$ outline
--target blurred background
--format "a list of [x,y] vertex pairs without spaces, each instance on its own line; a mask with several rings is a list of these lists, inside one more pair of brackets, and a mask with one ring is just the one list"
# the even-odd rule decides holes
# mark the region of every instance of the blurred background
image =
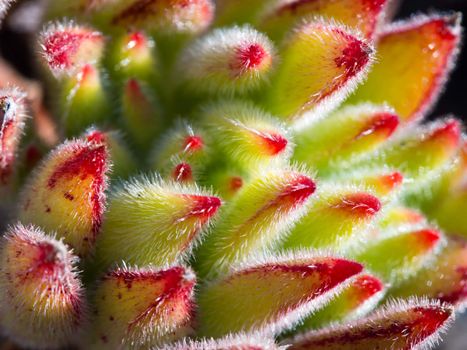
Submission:
[[[18,0],[0,30],[0,55],[26,77],[31,78],[38,78],[38,71],[33,58],[37,49],[34,45],[36,35],[40,29],[40,25],[42,13],[42,7],[46,0]],[[453,114],[467,121],[467,48],[464,41],[464,49],[459,58],[457,67],[453,72],[450,80],[446,87],[443,95],[429,117],[434,118],[448,114]],[[400,5],[397,15],[397,19],[408,18],[411,14],[422,13],[428,13],[436,11],[458,11],[464,14],[464,28],[466,28],[467,18],[467,0],[400,0]],[[461,316],[444,339],[446,340],[437,349],[444,350],[467,350],[467,315]]]

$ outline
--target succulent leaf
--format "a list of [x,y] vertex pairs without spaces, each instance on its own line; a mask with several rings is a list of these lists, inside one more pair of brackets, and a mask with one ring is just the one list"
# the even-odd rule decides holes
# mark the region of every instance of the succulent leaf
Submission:
[[355,321],[343,326],[332,327],[319,331],[314,331],[291,340],[291,346],[287,349],[298,350],[311,349],[315,350],[324,349],[328,350],[367,349],[412,349],[416,347],[423,349],[430,349],[438,342],[440,334],[451,321],[454,316],[452,308],[446,304],[441,304],[424,300],[411,300],[407,302],[397,301],[391,303],[383,309],[365,319]]
[[271,86],[266,103],[273,113],[287,120],[307,119],[315,120],[325,113],[334,108],[362,81],[373,61],[374,48],[347,28],[317,20],[297,26],[281,47],[281,60],[271,81]]
[[30,223],[36,225],[49,232],[54,232],[68,244],[81,256],[87,256],[93,249],[95,241],[100,229],[105,208],[105,191],[107,187],[107,176],[110,166],[109,156],[105,144],[80,139],[68,141],[54,149],[32,175],[22,194],[19,206],[19,218],[22,223]]
[[0,90],[0,193],[11,184],[17,155],[21,137],[25,126],[26,116],[25,94],[17,89],[8,88]]
[[95,295],[96,313],[93,332],[95,337],[95,343],[91,346],[96,349],[114,349],[118,348],[133,349],[149,348],[179,339],[192,332],[191,327],[193,308],[193,289],[196,282],[196,278],[191,270],[183,267],[173,267],[166,270],[157,271],[152,269],[130,268],[118,268],[105,275],[98,286]]
[[439,15],[414,17],[405,22],[394,23],[385,28],[378,42],[378,61],[369,74],[366,82],[358,88],[354,96],[350,98],[350,102],[362,101],[376,103],[387,103],[394,107],[402,121],[418,120],[425,115],[436,101],[451,69],[457,53],[460,40],[460,16],[456,14],[451,16],[443,16]]
[[268,259],[267,262],[252,264],[233,270],[230,274],[206,285],[200,292],[198,302],[199,306],[198,333],[207,336],[219,337],[229,332],[248,331],[258,331],[272,334],[276,334],[291,327],[320,307],[336,293],[338,288],[345,280],[362,271],[363,266],[358,263],[339,258],[310,253],[303,253],[277,259]]
[[259,27],[276,40],[280,40],[288,30],[290,28],[301,19],[315,16],[319,16],[340,22],[350,27],[358,30],[368,39],[373,39],[384,16],[384,10],[388,1],[386,0],[339,0],[335,1],[319,0],[279,0],[265,10],[259,21]]
[[0,309],[1,318],[0,322],[3,332],[20,344],[28,348],[61,348],[68,345],[72,342],[76,342],[76,337],[86,323],[87,309],[83,288],[76,270],[76,264],[77,260],[63,243],[47,235],[42,231],[32,226],[23,226],[19,224],[9,228],[1,240],[0,257],[0,296],[1,300]]
[[179,262],[185,258],[200,239],[203,229],[221,206],[221,200],[191,185],[163,181],[159,178],[153,176],[134,178],[119,185],[110,196],[105,219],[97,249],[97,254],[103,266],[108,266],[117,261],[143,266],[150,264],[163,267]]
[[245,184],[227,206],[213,229],[209,232],[204,243],[198,252],[196,261],[201,276],[222,274],[228,272],[230,265],[246,260],[259,252],[263,252],[273,248],[285,237],[289,228],[302,213],[308,198],[312,195],[315,190],[316,186],[312,179],[306,175],[292,170],[270,170],[259,174],[249,182]]

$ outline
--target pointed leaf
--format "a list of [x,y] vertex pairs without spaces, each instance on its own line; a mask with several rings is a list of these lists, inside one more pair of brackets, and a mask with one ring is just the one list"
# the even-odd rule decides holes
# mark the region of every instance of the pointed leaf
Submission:
[[316,185],[309,177],[292,170],[270,170],[260,174],[242,187],[240,191],[229,203],[216,225],[206,238],[204,244],[199,248],[197,261],[201,275],[214,275],[227,272],[232,263],[243,261],[257,253],[270,249],[284,238],[290,225],[303,213],[303,208],[309,197],[315,191]]
[[149,348],[182,338],[192,332],[191,327],[193,308],[193,291],[196,280],[192,270],[181,267],[174,267],[167,270],[157,271],[150,269],[139,269],[119,268],[108,273],[98,285],[95,297],[96,309],[96,314],[93,331],[96,338],[94,346],[97,349],[136,348]]
[[228,276],[208,284],[199,294],[199,334],[218,337],[230,332],[247,331],[260,331],[266,334],[276,334],[295,325],[302,319],[317,309],[330,299],[337,291],[336,287],[342,284],[345,280],[361,271],[363,266],[355,262],[333,257],[304,253],[256,264],[233,270]]
[[123,35],[117,38],[113,38],[107,57],[107,63],[111,69],[111,71],[117,79],[124,81],[130,78],[134,78],[147,83],[153,82],[158,76],[158,63],[156,59],[155,42],[143,32],[139,31],[134,31]]
[[210,218],[214,216],[221,204],[220,199],[200,190],[193,186],[185,185],[170,182],[166,183],[155,176],[135,178],[121,184],[111,195],[101,236],[99,241],[97,254],[103,265],[108,266],[115,262],[121,261],[142,266],[152,264],[156,266],[167,266],[184,259],[189,255],[193,246],[200,240],[202,231],[208,222]]
[[104,46],[104,38],[103,34],[91,28],[77,25],[72,22],[65,22],[63,23],[49,23],[40,35],[40,44],[45,61],[51,71],[57,78],[62,76],[75,74],[86,64],[97,64],[103,54]]
[[285,126],[278,122],[271,116],[260,109],[252,105],[239,102],[221,102],[205,109],[202,115],[204,123],[212,138],[212,142],[218,152],[223,152],[220,156],[224,161],[227,160],[230,165],[233,163],[244,169],[253,169],[261,165],[265,165],[275,160],[283,161],[288,159],[291,153],[291,146],[288,139],[290,137]]
[[96,66],[87,64],[80,68],[78,72],[66,80],[63,84],[59,103],[60,113],[61,113],[66,134],[72,136],[80,134],[87,128],[97,123],[101,123],[112,115],[109,99],[105,88],[104,83]]
[[328,350],[379,349],[414,349],[418,347],[425,349],[431,349],[439,340],[439,334],[444,331],[454,317],[453,311],[450,306],[424,300],[410,300],[409,302],[401,301],[392,302],[382,310],[365,319],[355,321],[351,323],[314,332],[299,336],[290,341],[292,345],[287,349],[296,350],[317,350],[324,349]]
[[196,41],[184,51],[178,64],[179,75],[177,75],[190,90],[195,92],[202,91],[210,93],[223,94],[243,93],[259,87],[266,80],[273,65],[275,50],[269,39],[263,34],[248,26],[218,29]]
[[24,223],[31,223],[40,227],[49,232],[54,232],[75,250],[78,255],[85,256],[90,253],[93,248],[96,237],[100,230],[105,204],[105,191],[107,187],[107,173],[109,169],[109,157],[105,145],[82,140],[77,140],[66,142],[53,150],[32,175],[22,194],[19,209],[19,218]]
[[161,109],[152,97],[153,93],[143,84],[135,79],[129,79],[126,83],[123,89],[122,104],[122,114],[124,123],[133,143],[137,146],[140,152],[147,150],[161,128],[163,123]]
[[20,141],[25,125],[26,115],[25,94],[16,89],[0,89],[0,193],[3,193],[2,189],[12,183],[12,175]]
[[451,16],[416,16],[405,22],[394,23],[387,28],[379,40],[378,47],[378,60],[368,76],[368,80],[356,92],[350,99],[352,103],[363,101],[378,103],[387,103],[395,109],[403,121],[417,120],[424,116],[436,101],[451,69],[458,50],[461,29],[459,16],[456,14]]
[[309,317],[298,327],[303,331],[314,328],[320,328],[333,322],[341,322],[360,318],[364,315],[372,311],[384,295],[384,285],[379,279],[373,276],[365,274],[361,274],[351,279],[350,283],[343,287],[343,290],[325,306]]
[[306,208],[306,213],[295,226],[285,240],[284,247],[286,249],[302,247],[329,247],[344,250],[348,248],[349,244],[362,238],[365,230],[372,222],[375,216],[381,210],[381,204],[379,199],[372,195],[354,188],[340,188],[330,185],[325,187],[320,188],[318,197]]
[[289,29],[293,27],[295,23],[304,18],[316,16],[321,16],[331,20],[335,20],[359,31],[368,39],[374,38],[379,25],[382,21],[387,0],[338,0],[334,1],[322,0],[279,0],[265,12],[260,21],[259,28],[267,33],[275,40],[280,40]]
[[342,27],[321,21],[313,21],[298,26],[285,42],[282,49],[281,61],[272,80],[269,94],[266,105],[272,112],[288,120],[297,119],[307,116],[314,119],[318,118],[336,106],[361,82],[373,60],[373,48],[356,35]]
[[398,127],[399,119],[389,107],[370,105],[364,105],[348,107],[334,113],[327,117],[312,124],[308,127],[298,130],[295,137],[296,147],[294,154],[294,158],[299,161],[312,166],[325,175],[333,172],[341,167],[343,163],[348,164],[379,148],[393,133]]
[[362,165],[384,166],[399,170],[407,180],[410,180],[411,186],[416,187],[423,184],[423,180],[429,180],[440,173],[443,169],[450,165],[453,159],[459,150],[461,143],[461,126],[460,122],[452,118],[446,120],[434,122],[427,126],[419,127],[418,131],[413,131],[385,147],[377,154],[362,161]]
[[371,242],[364,249],[361,253],[356,254],[355,259],[365,264],[367,268],[376,273],[386,282],[396,285],[409,277],[428,264],[432,259],[436,250],[440,248],[442,241],[441,233],[432,229],[426,228],[402,233]]
[[420,296],[425,296],[449,303],[458,307],[465,305],[467,298],[467,245],[464,239],[458,238],[450,238],[447,246],[437,257],[431,266],[425,268],[417,273],[414,277],[409,279],[398,287],[391,291],[391,295],[399,297],[408,297],[413,295]]
[[84,295],[84,291],[75,268],[77,260],[63,243],[45,235],[42,231],[31,226],[27,227],[20,225],[9,228],[2,240],[0,251],[0,311],[1,317],[0,322],[3,333],[16,342],[27,348],[60,348],[65,347],[76,340],[76,336],[85,322],[87,309]]

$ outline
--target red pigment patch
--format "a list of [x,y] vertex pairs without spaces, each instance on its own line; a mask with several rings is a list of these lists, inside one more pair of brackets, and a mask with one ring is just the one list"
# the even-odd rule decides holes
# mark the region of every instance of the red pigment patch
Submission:
[[357,216],[363,218],[367,218],[375,215],[381,208],[381,204],[378,198],[366,193],[355,193],[346,195],[336,204],[331,207],[344,211],[348,214]]
[[125,285],[130,289],[133,283],[146,283],[151,284],[164,283],[164,289],[160,296],[141,313],[128,325],[128,329],[130,329],[154,312],[158,312],[159,305],[176,300],[176,301],[184,304],[187,311],[187,315],[191,313],[192,307],[190,297],[194,286],[196,282],[194,278],[190,279],[186,279],[186,269],[179,267],[175,267],[171,269],[157,272],[151,271],[131,271],[117,270],[110,273],[104,279],[115,279]]
[[222,204],[220,199],[216,197],[212,196],[185,195],[182,195],[188,198],[193,204],[193,205],[189,212],[183,217],[190,217],[195,216],[199,218],[203,222],[213,216],[217,211]]
[[232,275],[227,281],[227,283],[236,277],[249,274],[260,273],[262,276],[268,273],[295,274],[297,279],[302,279],[318,274],[317,279],[321,282],[320,285],[315,292],[309,294],[308,299],[309,300],[313,299],[323,294],[349,278],[359,273],[363,270],[363,265],[359,263],[343,259],[327,258],[323,258],[316,261],[310,261],[306,263],[288,264],[267,264],[242,271],[239,275]]
[[454,291],[447,293],[441,292],[437,294],[436,298],[443,302],[446,302],[455,305],[464,302],[467,297],[467,266],[462,266],[457,268],[456,267],[456,272],[459,276],[458,277],[458,281],[455,282]]
[[358,302],[363,302],[367,300],[374,295],[383,290],[384,286],[380,280],[370,275],[366,275],[359,277],[355,280],[354,284],[354,294]]
[[282,203],[286,202],[293,208],[303,203],[314,193],[316,189],[316,185],[313,180],[308,177],[303,175],[299,175],[290,182],[278,197],[278,201]]
[[403,181],[403,175],[399,172],[395,172],[387,175],[383,175],[381,178],[381,181],[384,186],[389,189],[393,189],[401,185]]
[[70,28],[68,31],[54,32],[45,38],[44,43],[45,52],[49,65],[53,68],[67,68],[73,65],[74,56],[79,49],[84,40],[98,40],[103,39],[101,35],[95,32],[84,31],[74,31]]
[[285,150],[288,143],[288,141],[285,137],[281,135],[276,133],[261,132],[258,134],[253,134],[259,137],[262,145],[264,146],[265,150],[269,155],[273,156],[278,154]]
[[347,345],[355,344],[355,347],[362,346],[361,342],[381,340],[383,342],[389,339],[398,339],[404,342],[404,349],[410,349],[438,330],[446,321],[450,316],[453,311],[440,307],[430,307],[417,307],[406,310],[406,314],[413,315],[413,321],[409,322],[402,322],[398,320],[391,319],[391,322],[381,320],[381,327],[375,321],[363,328],[348,329],[336,332],[331,332],[315,339],[305,340],[291,347],[294,349],[310,349],[314,346],[318,346],[322,347],[339,344]]
[[48,179],[47,186],[51,189],[55,188],[56,184],[60,181],[69,181],[78,178],[83,181],[89,177],[92,177],[91,193],[90,198],[92,209],[93,233],[96,234],[100,228],[103,211],[102,197],[105,189],[105,173],[107,170],[107,151],[105,145],[95,147],[83,146],[78,149],[73,150],[73,154],[61,164],[57,168]]
[[193,176],[192,169],[190,165],[186,163],[179,163],[175,168],[172,174],[172,176],[175,181],[182,182],[189,182],[193,180]]
[[361,0],[364,7],[367,11],[374,13],[379,13],[383,8],[387,1],[388,0]]
[[11,146],[12,137],[14,137],[15,129],[15,125],[12,119],[3,122],[3,125],[1,126],[0,151],[0,183],[6,184],[11,175],[12,171],[12,164],[14,157],[14,151]]
[[418,336],[420,339],[419,341],[429,336],[438,330],[447,320],[451,315],[452,311],[448,309],[439,307],[415,307],[411,311],[419,316],[414,322],[412,327],[419,331]]
[[398,116],[390,113],[379,113],[372,118],[369,122],[358,134],[354,139],[357,140],[363,137],[370,135],[379,134],[387,138],[392,135],[397,128],[399,124],[399,120]]
[[229,189],[233,192],[237,192],[243,185],[243,180],[242,178],[238,176],[234,176],[233,178],[232,176],[229,182]]
[[439,232],[435,230],[426,229],[424,230],[417,231],[412,233],[416,238],[416,240],[422,244],[423,248],[428,249],[429,249],[435,246],[436,244],[440,239],[440,234]]
[[372,53],[372,49],[367,45],[363,42],[354,38],[347,34],[339,30],[336,30],[348,40],[348,44],[342,51],[341,55],[334,60],[337,67],[345,69],[345,76],[344,81],[354,76],[364,68],[368,64],[370,55]]
[[252,69],[257,67],[261,65],[269,56],[265,49],[258,43],[255,43],[250,45],[236,49],[236,63],[234,66],[241,69]]
[[147,46],[147,39],[145,35],[141,32],[134,32],[128,36],[128,41],[127,48],[131,50],[132,49],[138,49],[136,50],[143,48]]
[[52,244],[48,243],[37,243],[38,253],[38,268],[43,269],[50,271],[54,271],[52,270],[59,268],[63,268],[63,263],[59,254],[61,254],[57,250]]
[[456,120],[450,120],[440,127],[433,131],[429,138],[431,140],[437,142],[446,142],[447,146],[455,148],[460,144],[461,140],[460,141],[461,130],[460,123]]
[[105,144],[107,140],[107,138],[105,134],[103,132],[99,131],[92,131],[91,133],[87,135],[86,140],[91,143],[100,144]]
[[195,135],[191,136],[187,136],[183,145],[183,151],[185,152],[189,152],[193,153],[199,151],[203,149],[204,145],[203,139],[199,136]]

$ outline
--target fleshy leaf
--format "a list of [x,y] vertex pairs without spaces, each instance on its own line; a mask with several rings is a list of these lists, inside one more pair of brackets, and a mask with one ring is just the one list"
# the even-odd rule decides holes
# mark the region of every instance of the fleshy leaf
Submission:
[[295,138],[296,146],[294,156],[296,160],[312,166],[319,171],[321,175],[327,175],[338,169],[344,163],[349,163],[377,149],[389,138],[398,127],[399,119],[389,107],[370,105],[360,105],[345,108],[330,115],[325,118],[297,131]]
[[87,309],[84,295],[84,291],[75,268],[76,258],[71,254],[63,243],[47,236],[37,228],[18,225],[10,228],[2,239],[0,254],[0,296],[1,300],[0,309],[1,318],[0,322],[3,333],[16,342],[27,348],[62,348],[74,341],[86,320]]
[[379,349],[414,349],[418,347],[424,349],[431,349],[439,340],[439,334],[444,331],[455,316],[450,306],[424,300],[411,300],[407,301],[396,301],[391,303],[383,309],[365,319],[357,320],[348,324],[328,328],[321,331],[313,331],[307,334],[298,336],[290,341],[291,345],[288,349],[295,350],[317,350],[324,349],[328,350]]
[[378,61],[369,74],[366,83],[362,85],[350,99],[353,103],[362,101],[377,103],[387,103],[395,108],[402,121],[417,120],[424,116],[438,98],[449,72],[452,68],[454,59],[457,53],[460,40],[460,16],[456,14],[451,16],[443,16],[435,15],[430,17],[422,16],[414,17],[406,22],[394,23],[387,28],[379,39],[378,48]]
[[98,10],[105,15],[105,12],[111,13],[110,24],[127,28],[132,28],[143,29],[165,35],[178,33],[187,34],[194,34],[204,31],[210,24],[213,18],[214,12],[214,3],[210,0],[134,0],[128,1],[126,0],[110,1],[104,8]]
[[130,135],[133,142],[138,148],[140,152],[145,151],[152,142],[162,126],[163,121],[161,109],[157,104],[152,97],[153,93],[143,84],[135,79],[129,79],[126,83],[123,89],[122,104],[122,112],[123,120],[126,126],[126,130]]
[[116,78],[122,81],[132,78],[149,83],[154,81],[158,76],[158,63],[156,59],[155,42],[143,32],[139,31],[134,31],[117,38],[111,45],[109,53],[107,58],[109,67]]
[[384,237],[379,240],[374,240],[366,245],[361,253],[356,254],[355,259],[365,264],[367,268],[381,276],[384,281],[396,285],[409,277],[428,264],[433,257],[433,253],[440,248],[442,241],[441,233],[431,228],[425,228],[401,233],[388,237]]
[[231,264],[246,260],[254,254],[262,251],[266,251],[279,243],[285,236],[290,226],[303,212],[305,204],[315,190],[316,186],[312,179],[306,175],[295,171],[281,169],[283,170],[269,170],[259,174],[249,182],[243,186],[234,198],[229,202],[214,228],[210,231],[198,252],[197,261],[201,275],[215,275],[227,272]]
[[206,285],[200,292],[198,302],[199,306],[198,333],[202,335],[219,337],[230,332],[247,331],[260,331],[266,334],[276,334],[295,325],[302,319],[316,310],[332,297],[343,282],[362,270],[362,265],[348,260],[310,253],[303,253],[277,259],[270,258],[263,263],[259,263],[233,270],[229,275]]
[[206,36],[199,39],[192,44],[184,51],[178,64],[179,76],[185,89],[185,85],[194,92],[201,91],[209,93],[224,94],[243,93],[259,87],[266,79],[273,65],[275,50],[269,39],[263,34],[248,26],[216,29]]
[[363,169],[354,173],[348,174],[346,178],[340,179],[346,182],[357,186],[367,188],[376,194],[378,197],[385,198],[393,194],[396,190],[400,188],[403,182],[403,176],[400,172],[396,171],[390,172],[372,171],[368,169]]
[[280,40],[288,30],[301,19],[316,16],[321,16],[330,20],[335,20],[359,31],[368,39],[373,39],[375,35],[379,25],[382,21],[387,0],[338,0],[334,1],[322,0],[279,0],[272,6],[266,10],[260,21],[259,28],[267,33],[275,40]]
[[268,339],[261,335],[246,335],[242,334],[240,335],[234,335],[219,339],[211,339],[198,341],[188,340],[171,345],[162,346],[162,350],[278,350],[283,348],[276,345],[272,339]]
[[394,169],[398,169],[415,187],[422,184],[422,180],[428,180],[438,174],[451,163],[460,148],[461,142],[461,127],[460,122],[455,119],[450,118],[445,120],[434,122],[427,126],[419,127],[408,134],[389,144],[385,147],[376,155],[363,160],[362,164],[370,166],[385,166]]
[[320,21],[314,21],[299,25],[287,39],[282,48],[281,60],[271,81],[271,86],[266,104],[271,111],[284,119],[295,120],[302,118],[311,119],[316,119],[335,107],[361,82],[373,60],[373,48],[346,28]]
[[100,239],[98,243],[97,255],[105,267],[116,261],[121,261],[142,266],[152,264],[156,266],[165,266],[170,265],[186,258],[192,248],[200,239],[202,231],[208,222],[216,213],[221,204],[220,199],[200,190],[194,186],[184,185],[171,182],[165,182],[155,176],[135,178],[121,184],[111,195]]
[[92,125],[103,122],[112,115],[109,97],[106,90],[104,82],[97,67],[90,64],[86,64],[80,68],[78,72],[64,81],[61,93],[59,107],[66,134],[72,136],[79,134]]
[[191,270],[183,267],[174,267],[166,270],[158,271],[150,269],[126,268],[119,268],[110,272],[100,281],[95,295],[96,313],[93,332],[95,336],[93,348],[98,349],[106,349],[129,348],[134,349],[149,348],[182,338],[192,332],[193,294],[196,278]]
[[2,192],[1,189],[11,184],[15,161],[20,141],[25,125],[26,115],[25,94],[15,89],[2,89],[0,92],[0,193]]
[[391,295],[399,297],[408,297],[413,295],[420,296],[425,296],[449,303],[458,307],[464,306],[467,299],[467,245],[464,239],[458,238],[450,238],[446,248],[437,256],[435,261],[429,266],[418,272],[414,277],[409,279],[399,286],[391,291]]
[[384,285],[379,279],[373,276],[365,274],[361,274],[351,279],[350,283],[343,287],[343,290],[325,306],[309,317],[299,326],[299,330],[317,329],[327,325],[333,322],[342,322],[360,318],[371,311],[384,296]]
[[221,156],[223,160],[227,159],[230,165],[235,164],[241,168],[250,170],[262,165],[270,164],[274,159],[287,160],[291,153],[291,147],[288,139],[290,137],[285,126],[279,123],[271,116],[260,109],[252,105],[239,102],[221,102],[205,109],[203,113],[204,121],[207,130],[212,137],[212,142],[218,152],[222,152]]
[[352,187],[347,188],[329,185],[324,185],[319,189],[317,198],[306,208],[306,213],[293,228],[283,244],[285,249],[304,247],[329,247],[341,250],[347,249],[350,244],[363,238],[363,234],[368,225],[372,223],[375,216],[381,209],[381,203],[379,199],[373,195]]
[[103,34],[91,28],[77,25],[72,22],[66,23],[49,23],[40,35],[40,44],[45,61],[52,73],[57,77],[75,74],[86,64],[96,64],[100,59],[103,53],[104,47],[104,38]]
[[196,168],[204,164],[208,156],[208,145],[209,141],[206,139],[204,131],[184,123],[181,123],[173,129],[165,133],[158,144],[156,145],[154,154],[150,157],[154,169],[166,175],[169,169],[173,169],[173,165],[183,162],[189,163],[192,168]]
[[24,223],[31,223],[40,227],[49,232],[54,232],[74,249],[76,253],[82,256],[89,254],[93,247],[101,226],[102,218],[105,207],[105,191],[107,187],[107,173],[109,169],[109,156],[105,145],[83,140],[75,140],[66,142],[53,150],[32,175],[22,195],[19,207],[19,218]]

